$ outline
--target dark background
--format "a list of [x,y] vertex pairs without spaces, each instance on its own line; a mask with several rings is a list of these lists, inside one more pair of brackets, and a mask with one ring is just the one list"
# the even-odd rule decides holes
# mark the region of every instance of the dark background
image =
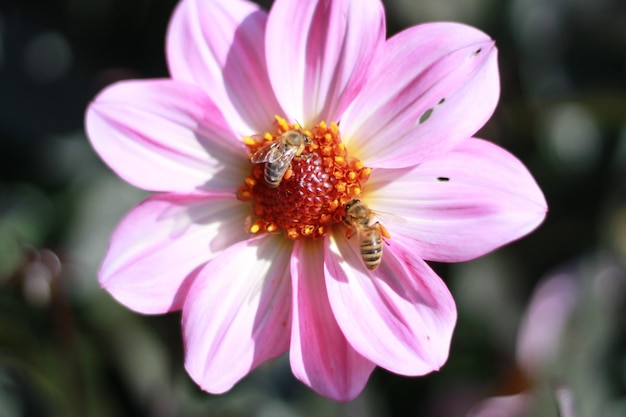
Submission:
[[[545,193],[550,209],[545,223],[531,235],[479,260],[462,264],[434,266],[448,284],[458,304],[459,318],[449,361],[439,372],[420,378],[404,378],[377,369],[363,394],[352,403],[338,404],[319,397],[292,377],[287,358],[276,359],[252,373],[227,394],[214,396],[201,392],[184,373],[179,314],[147,317],[131,313],[98,288],[96,274],[111,231],[122,215],[146,195],[117,179],[92,152],[82,128],[86,104],[106,85],[119,79],[167,77],[163,41],[175,0],[3,0],[0,4],[0,417],[27,416],[414,416],[461,417],[487,397],[527,393],[512,399],[524,403],[521,412],[498,408],[506,416],[575,416],[568,413],[559,393],[569,393],[579,417],[616,417],[626,415],[626,329],[624,324],[626,243],[626,2],[619,0],[421,0],[386,0],[388,36],[414,24],[435,20],[453,20],[475,25],[497,41],[503,91],[499,108],[479,135],[501,145],[524,161]],[[552,293],[537,291],[546,282],[568,283]]]

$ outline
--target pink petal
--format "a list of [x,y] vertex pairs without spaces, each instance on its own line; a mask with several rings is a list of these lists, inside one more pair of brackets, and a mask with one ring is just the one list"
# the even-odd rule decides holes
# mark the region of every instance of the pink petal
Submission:
[[200,271],[189,293],[183,309],[183,332],[186,352],[185,366],[192,379],[205,390],[212,393],[222,393],[230,389],[235,383],[260,364],[285,352],[289,345],[291,286],[289,278],[289,262],[292,244],[281,236],[266,235],[258,238],[239,243],[226,250]]
[[200,87],[218,106],[231,126],[241,135],[264,132],[272,128],[274,116],[283,114],[274,95],[266,70],[264,38],[267,14],[252,2],[237,0],[187,0],[181,1],[170,22],[167,39],[167,54],[169,66],[173,79],[192,83]]
[[363,265],[359,252],[357,237],[348,241],[339,230],[325,240],[325,263],[326,283],[332,309],[340,328],[351,345],[364,356],[376,364],[392,372],[405,375],[422,375],[440,368],[447,358],[456,316],[456,309],[451,295],[443,282],[427,264],[417,257],[404,239],[394,238],[385,246],[382,264],[373,272],[369,272]]
[[247,238],[243,225],[247,211],[244,205],[232,196],[202,195],[169,195],[163,194],[150,197],[127,214],[117,227],[111,239],[109,248],[99,273],[100,284],[120,302],[133,310],[147,314],[161,313],[181,309],[191,280],[190,274],[230,245]]
[[431,23],[417,26],[406,30],[388,40],[379,63],[363,92],[346,112],[341,121],[342,131],[346,145],[353,155],[364,161],[369,167],[399,168],[420,163],[435,155],[443,153],[480,129],[493,113],[499,97],[499,79],[497,63],[497,51],[492,40],[483,33],[471,27],[454,23]]
[[104,161],[123,179],[140,188],[155,191],[187,192],[199,190],[224,191],[236,191],[249,168],[243,143],[230,129],[213,103],[193,86],[166,80],[130,81],[117,83],[103,90],[90,105],[86,115],[86,129],[92,145]]
[[[532,176],[521,162],[508,152],[496,145],[480,139],[468,139],[448,154],[432,159],[416,167],[397,170],[374,170],[367,184],[367,197],[365,202],[373,209],[382,212],[382,222],[390,231],[393,239],[396,234],[404,235],[416,240],[415,254],[423,259],[447,262],[461,262],[478,257],[531,232],[543,221],[547,210],[547,204],[541,191]],[[384,217],[386,212],[396,215]],[[403,217],[403,221],[399,221],[397,216]]]
[[337,121],[343,111],[359,92],[367,80],[370,66],[385,38],[384,11],[380,0],[319,0],[276,0],[269,15],[266,39],[266,46],[270,79],[280,102],[292,118],[310,126],[322,120]]
[[323,396],[339,401],[347,401],[356,397],[363,389],[375,365],[355,351],[347,341],[336,322],[330,307],[326,290],[323,267],[324,259],[322,242],[315,242],[308,240],[296,241],[291,266],[293,293],[293,311],[290,356],[291,366],[295,376]]
[[580,306],[581,282],[572,270],[568,268],[541,280],[535,289],[519,326],[516,352],[517,362],[528,376],[539,378],[545,374],[545,370],[556,364],[564,344],[564,335],[568,329],[568,324],[576,308]]

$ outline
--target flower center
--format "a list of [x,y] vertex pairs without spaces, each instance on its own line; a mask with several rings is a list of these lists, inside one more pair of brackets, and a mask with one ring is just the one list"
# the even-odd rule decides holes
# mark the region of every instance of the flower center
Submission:
[[360,160],[350,157],[341,140],[337,124],[322,122],[310,130],[305,130],[296,124],[291,124],[276,115],[276,131],[243,139],[250,150],[249,157],[252,164],[251,172],[237,192],[237,199],[251,203],[252,212],[246,223],[247,231],[254,234],[263,232],[274,233],[284,231],[287,237],[294,240],[304,237],[316,239],[325,235],[333,224],[342,222],[342,218],[345,214],[345,205],[361,194],[361,184],[368,179],[371,169],[365,168]]

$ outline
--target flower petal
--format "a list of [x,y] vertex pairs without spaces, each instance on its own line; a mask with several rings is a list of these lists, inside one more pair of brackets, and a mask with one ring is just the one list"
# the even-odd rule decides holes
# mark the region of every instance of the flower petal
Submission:
[[246,213],[243,205],[232,196],[202,195],[172,195],[162,194],[150,197],[127,214],[117,227],[111,239],[109,248],[99,273],[100,284],[119,302],[136,311],[149,314],[160,313],[181,309],[191,280],[188,275],[229,246],[248,237],[244,231],[243,224]]
[[183,309],[183,331],[186,351],[185,366],[192,379],[205,390],[212,393],[222,393],[228,390],[239,380],[258,365],[285,352],[289,345],[291,286],[289,278],[289,259],[293,245],[281,236],[266,235],[258,238],[239,243],[226,250],[200,271],[189,293]]
[[342,0],[298,0],[276,0],[269,14],[266,38],[266,47],[270,80],[282,106],[294,120],[298,120],[308,126],[315,124],[323,119],[327,121],[337,121],[346,107],[360,91],[368,78],[370,67],[385,39],[384,11],[380,0],[362,0],[358,1]]
[[570,265],[566,267],[543,278],[535,288],[519,326],[516,347],[516,358],[519,365],[528,376],[539,379],[545,375],[545,371],[558,361],[559,355],[566,340],[565,335],[573,313],[580,305],[581,299],[581,281]]
[[339,401],[347,401],[356,397],[363,389],[375,365],[353,349],[339,328],[331,310],[325,285],[323,265],[324,261],[323,247],[321,243],[308,240],[296,241],[291,266],[293,293],[293,310],[290,355],[291,366],[295,376],[323,396]]
[[120,177],[139,188],[154,191],[188,192],[202,189],[214,191],[236,190],[241,179],[245,177],[247,156],[243,143],[230,129],[214,104],[193,86],[166,80],[121,81],[103,90],[90,105],[86,115],[86,129],[92,145],[101,157]]
[[430,23],[408,29],[388,40],[378,66],[374,71],[364,91],[342,117],[341,124],[344,141],[353,155],[370,167],[399,168],[418,164],[453,147],[462,140],[472,136],[492,115],[499,97],[499,77],[497,63],[497,51],[492,40],[483,33],[471,27],[454,23]]
[[374,170],[367,184],[368,190],[366,201],[373,210],[379,210],[384,218],[386,212],[404,218],[404,222],[398,222],[396,216],[389,216],[382,221],[392,234],[406,235],[416,240],[416,254],[423,259],[446,262],[460,262],[478,257],[529,233],[543,221],[547,210],[547,204],[541,191],[532,176],[521,162],[507,151],[492,143],[478,139],[469,139],[447,154],[430,160],[416,167],[396,170]]
[[187,0],[180,2],[171,20],[167,37],[167,55],[169,68],[173,79],[189,82],[198,86],[217,104],[231,126],[237,129],[239,135],[248,135],[267,131],[272,128],[274,116],[283,114],[274,95],[266,70],[264,38],[267,14],[252,2],[239,0]]
[[417,257],[404,239],[394,237],[385,248],[381,265],[371,273],[363,266],[359,252],[357,238],[348,242],[341,232],[336,232],[325,240],[325,264],[326,282],[331,306],[340,328],[352,346],[364,356],[378,365],[394,373],[416,376],[436,370],[446,361],[456,318],[456,309],[451,295],[443,282],[427,264]]

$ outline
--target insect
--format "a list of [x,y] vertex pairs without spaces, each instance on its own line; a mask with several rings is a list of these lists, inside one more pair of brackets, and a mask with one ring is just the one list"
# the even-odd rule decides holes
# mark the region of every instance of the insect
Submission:
[[270,188],[274,188],[278,187],[286,173],[290,170],[292,161],[295,157],[299,157],[304,150],[305,146],[311,143],[306,135],[298,130],[290,130],[285,132],[276,140],[266,144],[254,153],[251,158],[251,163],[266,163],[264,171],[264,178],[267,184]]
[[375,213],[358,199],[353,199],[345,205],[345,214],[343,220],[349,227],[346,232],[346,237],[349,239],[357,233],[359,240],[359,245],[361,257],[366,268],[372,271],[376,270],[382,261],[383,249],[383,238],[391,237],[385,227],[378,222],[370,225]]

